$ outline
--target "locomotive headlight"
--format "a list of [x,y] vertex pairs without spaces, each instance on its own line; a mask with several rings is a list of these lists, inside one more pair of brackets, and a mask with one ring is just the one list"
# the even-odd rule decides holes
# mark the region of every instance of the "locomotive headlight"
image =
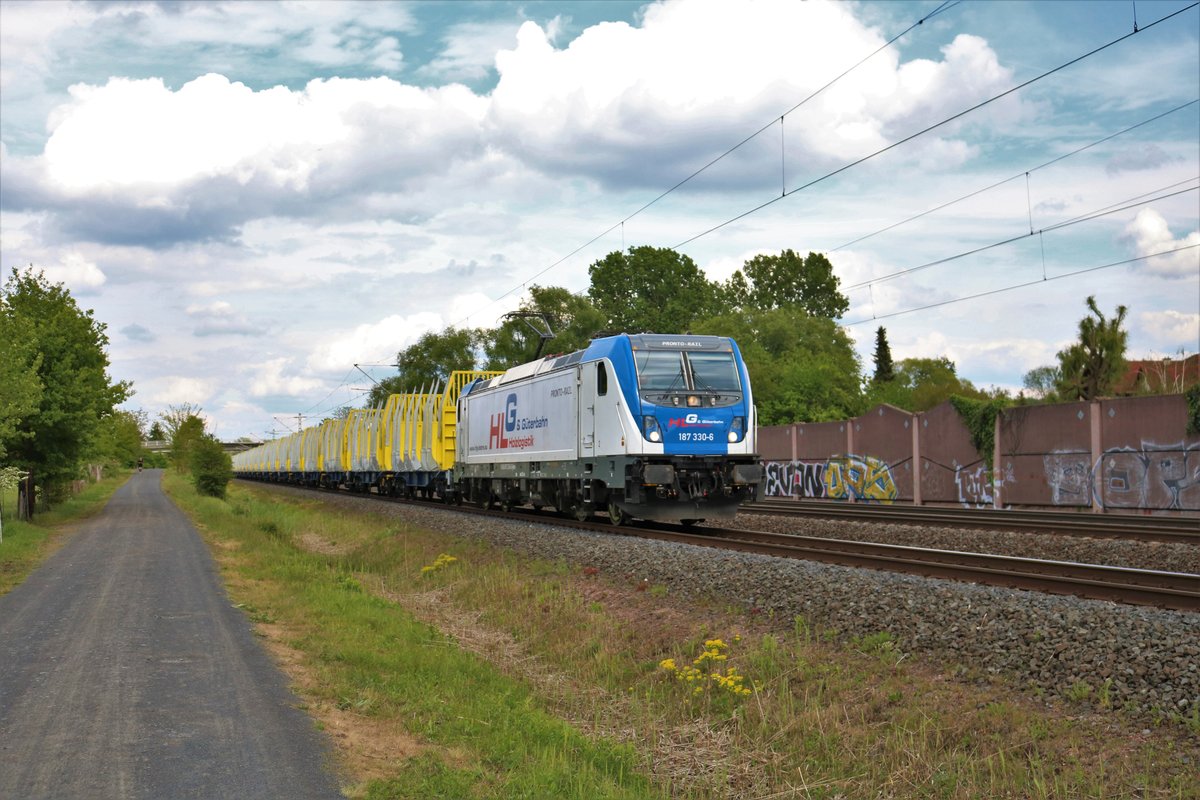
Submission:
[[731,424],[728,434],[728,442],[733,443],[742,441],[745,435],[745,417],[738,416],[733,418]]
[[662,433],[657,419],[653,416],[645,416],[643,419],[643,427],[645,438],[652,442],[660,442],[662,439]]
[[701,397],[694,395],[688,395],[686,402],[688,407],[697,407],[701,406]]

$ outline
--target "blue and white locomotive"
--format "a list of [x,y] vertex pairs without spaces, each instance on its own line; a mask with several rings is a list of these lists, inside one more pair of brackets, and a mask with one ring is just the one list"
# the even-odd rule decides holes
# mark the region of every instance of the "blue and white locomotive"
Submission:
[[584,520],[595,510],[605,510],[615,525],[632,517],[689,522],[733,515],[740,503],[754,498],[763,473],[756,449],[756,420],[749,378],[739,350],[729,337],[692,335],[625,334],[593,340],[587,348],[570,354],[545,358],[466,385],[459,396],[454,477],[460,498],[482,506],[551,506]]

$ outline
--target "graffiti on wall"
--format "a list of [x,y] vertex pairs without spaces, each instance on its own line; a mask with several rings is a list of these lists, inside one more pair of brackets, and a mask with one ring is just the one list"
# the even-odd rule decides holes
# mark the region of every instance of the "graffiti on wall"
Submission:
[[1000,475],[994,476],[990,470],[981,465],[970,467],[955,466],[955,479],[958,501],[964,508],[992,508],[995,502],[995,492],[1015,480],[1011,464],[1005,466]]
[[1200,509],[1200,445],[1187,446],[1183,441],[1166,447],[1144,441],[1140,448],[1127,447],[1113,448],[1105,452],[1097,463],[1095,473],[1100,502],[1107,508]]
[[764,494],[769,497],[820,498],[889,503],[898,498],[898,491],[888,464],[876,457],[853,455],[835,456],[825,461],[769,461],[765,463]]
[[826,462],[792,461],[767,461],[765,465],[764,494],[769,497],[822,498],[826,497],[824,481]]
[[1091,474],[1090,455],[1085,453],[1071,452],[1053,452],[1043,456],[1044,476],[1050,489],[1052,505],[1072,505],[1085,506],[1091,504]]
[[1051,502],[1055,505],[1092,505],[1093,490],[1101,506],[1108,508],[1166,509],[1200,510],[1200,445],[1179,442],[1168,446],[1143,441],[1140,447],[1117,447],[1105,451],[1094,465],[1090,463],[1090,455],[1078,453],[1052,453],[1042,457],[1046,480],[1051,489]]

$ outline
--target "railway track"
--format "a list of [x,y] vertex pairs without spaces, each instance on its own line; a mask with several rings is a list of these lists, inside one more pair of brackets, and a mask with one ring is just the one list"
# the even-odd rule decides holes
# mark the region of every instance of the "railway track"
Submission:
[[1200,519],[1193,517],[1160,517],[1043,511],[995,510],[918,507],[895,504],[816,502],[765,499],[743,506],[740,511],[750,513],[801,516],[861,522],[878,522],[995,530],[1023,531],[1085,537],[1200,544]]
[[[731,529],[713,530],[712,535],[670,534],[670,539],[749,552],[970,582],[1188,611],[1200,611],[1200,575],[946,550]],[[636,535],[667,539],[658,532],[638,530]]]
[[[463,506],[445,507],[461,513],[675,542],[708,547],[969,582],[1194,612],[1200,611],[1200,575],[956,551],[745,530],[707,527],[700,530],[661,523],[636,523],[614,528],[606,519],[582,521],[548,512],[519,509],[504,511]],[[425,500],[409,500],[368,494],[359,496],[429,507],[437,505]],[[309,489],[318,493],[332,490]]]

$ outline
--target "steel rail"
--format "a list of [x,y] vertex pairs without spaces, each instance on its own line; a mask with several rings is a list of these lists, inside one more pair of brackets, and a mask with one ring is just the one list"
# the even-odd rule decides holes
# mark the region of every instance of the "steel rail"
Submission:
[[1200,517],[1136,517],[1128,515],[1100,515],[1083,512],[963,509],[887,504],[850,503],[829,501],[813,502],[765,499],[742,506],[738,511],[748,513],[811,517],[855,521],[867,521],[997,530],[1013,530],[1085,537],[1200,544]]
[[[689,534],[692,540],[737,550],[934,577],[1062,594],[1188,611],[1200,611],[1200,575],[989,554],[730,529],[712,530],[712,536]],[[659,536],[639,530],[637,535]]]

